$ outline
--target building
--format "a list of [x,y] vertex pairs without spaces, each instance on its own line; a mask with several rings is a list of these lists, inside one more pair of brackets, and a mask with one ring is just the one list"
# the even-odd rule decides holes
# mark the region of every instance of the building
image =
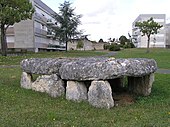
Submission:
[[170,48],[170,23],[166,24],[166,47],[169,48]]
[[[25,49],[31,51],[37,52],[40,50],[46,50],[52,47],[58,46],[58,48],[61,44],[54,38],[54,34],[53,29],[57,26],[53,17],[56,13],[49,7],[40,0],[30,0],[30,1],[35,9],[35,12],[31,20],[25,20],[18,23],[16,23],[12,26],[9,26],[6,33],[8,50],[9,49],[18,50]],[[48,46],[50,45],[51,47]]]
[[142,36],[142,34],[139,29],[140,28],[135,27],[135,23],[138,22],[142,22],[147,20],[152,17],[154,20],[156,22],[164,26],[159,30],[158,34],[152,35],[151,34],[150,43],[150,47],[159,47],[163,48],[166,47],[166,28],[165,30],[166,22],[166,15],[164,14],[140,14],[135,20],[132,25],[132,40],[136,47],[139,48],[146,48],[147,46],[147,36]]
[[[104,50],[104,42],[97,42],[99,43],[91,41],[85,36],[84,38],[83,36],[77,39],[72,39],[72,40],[68,42],[68,45],[67,50]],[[79,48],[78,45],[81,45]]]

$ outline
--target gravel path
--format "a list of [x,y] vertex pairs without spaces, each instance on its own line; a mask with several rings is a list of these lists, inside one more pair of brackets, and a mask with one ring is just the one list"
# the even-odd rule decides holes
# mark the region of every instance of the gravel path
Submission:
[[164,74],[170,74],[170,70],[168,69],[159,69],[155,72],[157,73]]

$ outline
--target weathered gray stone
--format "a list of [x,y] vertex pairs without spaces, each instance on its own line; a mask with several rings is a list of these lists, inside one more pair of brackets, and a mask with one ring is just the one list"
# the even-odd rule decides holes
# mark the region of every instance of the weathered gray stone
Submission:
[[128,77],[128,88],[130,92],[140,95],[146,96],[150,95],[153,82],[154,82],[154,74],[149,74],[151,75],[147,75],[142,77]]
[[35,58],[23,60],[21,63],[22,70],[28,73],[39,74],[44,74],[48,75],[51,74],[55,74],[60,75],[62,79],[69,80],[75,80],[79,81],[88,80],[99,80],[112,79],[124,76],[127,76],[138,77],[150,74],[155,72],[157,68],[157,66],[155,60],[151,59],[140,58],[122,59],[118,59],[106,58],[100,57],[102,58],[78,58],[66,59],[68,58],[62,59],[42,58]]
[[68,62],[67,64],[63,64],[60,68],[59,73],[62,79],[69,80],[75,80],[79,81],[88,80],[101,80],[112,79],[124,76],[127,76],[138,77],[150,74],[155,72],[157,68],[156,62],[152,59],[146,59],[142,58],[134,59],[119,59],[103,58],[93,59],[87,58],[83,58],[85,59],[79,59],[72,61]]
[[22,85],[20,86],[26,89],[31,89],[32,83],[32,76],[29,74],[25,72],[22,72],[20,84]]
[[[110,108],[114,106],[114,101],[112,97],[112,92],[115,93],[122,89],[120,88],[124,87],[124,77],[128,77],[128,89],[133,93],[145,96],[148,96],[151,92],[152,85],[154,80],[154,73],[157,69],[157,65],[155,60],[151,59],[139,58],[121,59],[117,59],[102,57],[95,58],[61,58],[63,59],[58,58],[52,59],[54,58],[36,58],[26,59],[21,62],[21,66],[23,73],[21,79],[21,87],[36,90],[34,91],[46,92],[53,97],[57,97],[62,95],[66,92],[66,98],[69,100],[77,101],[79,102],[83,100],[88,100],[90,104],[96,107],[103,108]],[[32,79],[31,74],[40,74],[43,76],[38,77],[36,81],[32,83]],[[65,91],[63,79],[67,81],[67,87]],[[87,95],[87,90],[86,86],[90,87]],[[112,86],[113,90],[110,90]]]
[[73,57],[72,59],[70,58],[67,59],[63,58],[29,58],[31,59],[26,59],[21,62],[21,67],[24,72],[35,74],[39,74],[48,75],[55,74],[59,74],[59,68],[60,68],[62,64],[68,63],[68,62],[73,60]]
[[41,92],[45,92],[49,94],[50,96],[55,97],[62,96],[65,92],[64,83],[57,75],[53,74],[54,75],[43,75],[38,77],[36,81],[32,83],[32,88],[33,90]]
[[66,99],[75,101],[79,102],[85,100],[87,100],[87,89],[84,83],[83,82],[71,81],[67,81],[66,94]]
[[108,108],[108,109],[114,106],[114,101],[112,97],[112,91],[110,85],[108,81],[92,81],[90,88],[89,86],[88,96],[88,100],[91,105],[98,108]]

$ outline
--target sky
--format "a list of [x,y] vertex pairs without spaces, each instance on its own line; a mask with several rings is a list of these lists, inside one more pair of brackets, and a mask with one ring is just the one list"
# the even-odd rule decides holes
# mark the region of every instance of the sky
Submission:
[[[70,0],[71,4],[72,2],[72,7],[75,8],[75,12],[77,15],[82,14],[83,16],[81,19],[81,24],[78,28],[84,31],[84,34],[89,35],[88,37],[90,40],[97,41],[101,38],[105,41],[108,41],[109,38],[118,38],[122,35],[125,35],[127,38],[129,32],[131,35],[132,24],[139,14],[166,14],[166,23],[170,23],[170,8],[168,0]],[[43,2],[55,11],[58,12],[58,8],[62,2],[64,4],[64,0],[42,0]]]

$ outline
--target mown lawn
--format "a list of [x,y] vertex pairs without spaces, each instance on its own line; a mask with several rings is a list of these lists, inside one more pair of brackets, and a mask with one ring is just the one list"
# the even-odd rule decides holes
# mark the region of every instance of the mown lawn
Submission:
[[[115,107],[109,110],[105,109],[98,109],[91,106],[86,102],[76,103],[67,100],[63,97],[57,98],[50,98],[47,94],[43,93],[35,92],[31,90],[27,90],[20,87],[20,81],[21,71],[19,67],[14,68],[0,68],[0,127],[66,127],[130,127],[170,127],[170,74],[160,74],[156,73],[151,95],[147,97],[140,97],[136,98],[136,103],[126,106],[121,106]],[[33,54],[35,53],[28,53],[24,55],[20,56],[12,56],[4,57],[0,56],[0,65],[19,65],[20,61],[25,58],[38,57],[75,57],[103,55],[107,53],[91,51],[83,52],[85,51],[74,51],[67,53],[63,52],[43,53]],[[166,68],[170,69],[170,50],[164,49],[152,49],[150,54],[146,54],[144,49],[127,49],[121,51],[117,53],[116,58],[143,57],[149,58],[153,58],[157,61],[159,68]]]
[[152,48],[150,49],[150,53],[146,53],[146,49],[139,49],[133,48],[135,49],[129,49],[121,50],[121,51],[117,53],[116,58],[150,58],[155,59],[157,63],[159,68],[166,69],[170,69],[170,49]]
[[107,109],[98,109],[91,106],[86,102],[79,103],[75,103],[67,100],[63,97],[59,98],[51,98],[46,94],[20,88],[20,81],[21,69],[17,68],[6,69],[0,68],[0,126],[3,127],[58,127],[56,126],[63,127],[114,127],[150,127],[157,126],[166,127],[170,126],[170,75],[156,74],[156,80],[153,87],[152,94],[148,97],[138,97],[136,103],[128,106],[115,107],[109,110]]
[[28,58],[47,58],[51,57],[50,58],[71,57],[86,57],[95,56],[99,56],[107,54],[107,52],[95,51],[75,51],[61,52],[57,51],[59,52],[44,52],[32,53],[30,52],[22,54],[11,54],[7,57],[1,56],[0,54],[0,65],[19,65],[21,60]]

